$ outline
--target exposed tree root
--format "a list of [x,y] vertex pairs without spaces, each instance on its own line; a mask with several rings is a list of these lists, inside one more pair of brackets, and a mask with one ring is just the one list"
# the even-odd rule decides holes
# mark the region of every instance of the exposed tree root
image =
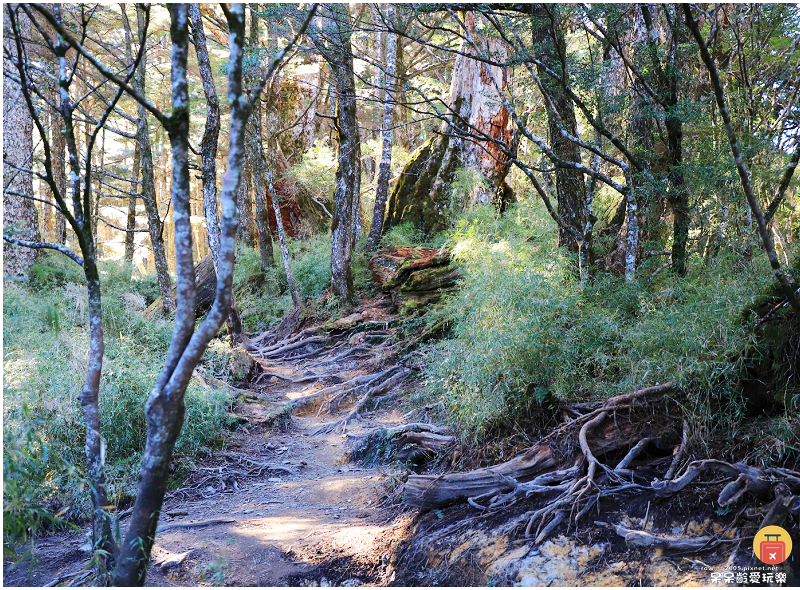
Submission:
[[[397,385],[405,379],[411,373],[411,369],[400,368],[397,372],[387,378],[368,388],[361,398],[344,418],[324,426],[314,433],[315,436],[339,430],[344,433],[348,425],[356,421],[360,420],[360,412],[370,399],[377,397],[383,394],[389,389]],[[397,366],[383,373],[394,372]],[[375,379],[370,385],[379,380]]]
[[711,536],[703,536],[691,538],[658,536],[647,532],[628,529],[620,525],[610,525],[600,521],[594,523],[603,526],[611,526],[619,536],[623,537],[628,546],[636,548],[655,547],[683,552],[695,552],[710,549],[717,545],[719,540]]
[[[652,471],[662,458],[641,460],[642,455],[652,447],[667,449],[677,442],[678,424],[682,422],[682,434],[666,474],[673,474],[685,454],[688,441],[688,424],[675,417],[656,423],[649,420],[648,406],[659,402],[672,388],[670,383],[616,397],[596,405],[585,404],[574,412],[576,416],[558,427],[525,453],[503,464],[466,473],[410,476],[403,491],[404,501],[411,506],[427,510],[465,501],[484,513],[492,513],[532,496],[540,499],[540,507],[530,512],[524,536],[539,544],[561,526],[579,523],[603,499],[646,493],[666,497],[680,492],[706,471],[722,472],[730,481],[719,494],[718,502],[722,507],[736,504],[747,493],[765,499],[783,489],[780,504],[777,500],[771,505],[777,513],[800,509],[800,473],[778,468],[763,470],[740,463],[736,464],[713,460],[691,462],[680,478],[649,482],[633,465],[647,466]],[[722,540],[712,537],[692,539],[661,537],[617,526],[616,530],[631,545],[642,547],[650,545],[687,552],[705,550]],[[625,453],[612,469],[607,463],[607,457],[618,456]],[[575,439],[579,450],[568,442]]]
[[294,338],[292,342],[287,344],[285,341],[275,345],[259,349],[254,351],[263,358],[276,358],[286,353],[309,345],[324,344],[328,342],[328,338],[323,336],[313,336],[303,339],[299,339]]
[[181,523],[173,523],[164,525],[157,528],[157,533],[164,533],[171,530],[199,528],[236,522],[236,520],[232,518],[224,518],[220,519],[215,519],[197,522]]
[[393,458],[405,463],[420,465],[430,460],[438,453],[453,443],[454,437],[446,434],[449,430],[445,427],[422,423],[410,423],[391,428],[376,428],[360,435],[347,434],[348,442],[352,449],[348,456],[348,460],[371,462],[378,459],[382,460]]
[[353,393],[363,387],[368,386],[378,379],[383,377],[396,367],[392,367],[391,369],[377,373],[365,375],[360,375],[348,381],[326,388],[296,399],[288,404],[289,409],[294,412],[302,410],[306,410],[310,407],[314,407],[319,403],[326,403],[328,408],[332,406],[337,407],[342,398]]

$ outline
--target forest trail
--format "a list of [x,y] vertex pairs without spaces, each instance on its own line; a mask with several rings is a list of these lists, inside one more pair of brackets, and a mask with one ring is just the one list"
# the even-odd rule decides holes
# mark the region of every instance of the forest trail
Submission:
[[[317,415],[316,407],[288,419],[288,406],[301,397],[374,371],[386,362],[386,355],[369,353],[372,347],[364,342],[376,334],[360,331],[364,317],[373,327],[380,318],[386,326],[393,319],[379,298],[357,310],[359,322],[334,322],[324,337],[320,330],[310,343],[291,349],[291,356],[304,356],[303,360],[266,358],[256,350],[252,353],[264,370],[253,381],[253,387],[234,409],[243,426],[227,440],[225,447],[202,459],[180,488],[167,494],[147,577],[147,586],[245,585],[270,586],[383,585],[390,581],[389,562],[393,549],[405,535],[410,517],[382,505],[387,489],[398,485],[391,469],[384,467],[364,467],[346,462],[347,436],[339,431],[316,434],[322,427],[333,425],[350,410]],[[39,541],[40,573],[27,582],[25,567],[5,572],[5,584],[19,585],[67,582],[66,574],[81,572],[90,556],[86,526],[83,531],[58,534]],[[378,427],[392,427],[402,422],[403,416],[393,409],[380,406],[347,426],[347,434],[357,435]],[[320,379],[297,379],[297,374],[309,375],[316,371]],[[265,374],[293,376],[298,383]]]

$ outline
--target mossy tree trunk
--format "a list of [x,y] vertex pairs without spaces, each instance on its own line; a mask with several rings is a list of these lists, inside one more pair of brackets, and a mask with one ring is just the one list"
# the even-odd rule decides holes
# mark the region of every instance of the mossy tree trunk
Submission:
[[[563,88],[568,82],[569,74],[566,61],[567,49],[563,27],[556,7],[539,4],[531,4],[531,27],[535,52],[541,63],[537,67],[543,87],[554,107],[554,112],[548,109],[548,127],[550,143],[555,154],[564,161],[582,163],[580,147],[561,134],[562,125],[571,136],[578,137],[578,132],[573,103]],[[582,233],[587,221],[586,188],[582,172],[574,168],[558,167],[555,172],[556,181],[557,211],[566,224]],[[559,226],[558,245],[578,252],[579,245],[571,233]],[[546,74],[546,67],[556,73],[562,78],[561,84]]]
[[[454,65],[445,119],[438,134],[420,147],[411,157],[389,198],[384,230],[405,222],[411,222],[428,236],[449,227],[453,202],[451,185],[460,167],[476,171],[488,182],[474,182],[472,191],[456,207],[493,202],[502,212],[513,196],[505,181],[509,168],[508,158],[503,154],[497,142],[510,144],[512,131],[508,128],[509,112],[495,86],[496,81],[503,93],[508,81],[508,69],[490,65],[460,54]],[[502,62],[507,56],[504,46],[496,40],[476,33],[474,16],[467,12],[466,25],[483,54]],[[462,54],[474,51],[472,45],[466,42],[461,47]]]

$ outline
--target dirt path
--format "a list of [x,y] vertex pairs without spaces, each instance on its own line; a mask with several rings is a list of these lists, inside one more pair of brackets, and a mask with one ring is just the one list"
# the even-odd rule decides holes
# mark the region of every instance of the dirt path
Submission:
[[[339,413],[316,415],[316,406],[307,408],[306,414],[287,418],[284,409],[292,400],[371,372],[386,364],[384,357],[367,354],[330,363],[355,346],[363,347],[364,338],[341,322],[335,340],[328,337],[294,349],[287,356],[306,356],[301,361],[290,358],[261,360],[262,370],[282,375],[320,375],[298,383],[276,377],[260,378],[261,385],[235,409],[242,420],[248,421],[226,446],[201,462],[179,490],[170,493],[164,507],[147,580],[149,586],[237,585],[278,586],[376,585],[388,583],[387,567],[392,549],[406,534],[407,517],[396,517],[380,506],[387,487],[393,485],[393,472],[385,467],[369,468],[346,463],[347,436],[339,432],[316,435],[317,430],[347,414],[346,402]],[[56,535],[40,542],[41,576],[30,581],[38,585],[81,570],[90,556],[86,532]],[[401,423],[402,415],[388,407],[372,412],[361,410],[362,419],[349,425],[346,432],[357,435],[375,427],[388,427]],[[26,570],[4,571],[6,584],[25,585]],[[379,305],[357,321],[388,317]]]

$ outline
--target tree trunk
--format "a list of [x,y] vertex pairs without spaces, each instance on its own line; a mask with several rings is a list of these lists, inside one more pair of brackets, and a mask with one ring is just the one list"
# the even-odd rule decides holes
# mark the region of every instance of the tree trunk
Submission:
[[[555,108],[555,112],[547,111],[550,142],[553,151],[561,160],[582,163],[580,147],[561,134],[562,126],[571,135],[577,137],[578,132],[573,103],[560,83],[545,73],[545,66],[563,78],[563,84],[568,84],[569,75],[566,62],[567,49],[563,29],[558,19],[557,6],[532,5],[532,16],[531,21],[535,54],[542,63],[536,67],[549,99]],[[587,220],[586,205],[586,190],[583,175],[580,171],[569,168],[557,168],[555,173],[556,179],[557,209],[559,216],[571,227],[583,234]],[[559,226],[559,246],[565,247],[574,252],[578,251],[579,245],[572,234]]]
[[[151,147],[147,118],[147,111],[143,105],[138,104],[137,113],[137,125],[136,138],[140,148],[141,182],[141,194],[148,220],[148,228],[160,292],[165,310],[169,312],[174,311],[174,303],[170,297],[171,285],[163,237],[163,224],[159,215],[155,185],[153,157]],[[133,81],[133,88],[143,95],[145,94],[146,63],[146,54],[144,54]],[[137,28],[140,39],[144,32],[144,23],[141,8],[137,4]]]
[[[126,222],[126,227],[127,231],[124,238],[124,253],[123,260],[128,264],[132,264],[135,250],[135,235],[133,232],[136,226],[136,196],[128,196],[128,212]],[[132,34],[125,3],[120,5],[123,23],[125,31],[125,45],[126,57],[129,63],[133,61],[132,40]],[[138,142],[134,142],[134,153],[130,191],[131,193],[138,194],[141,153]]]
[[[202,80],[206,102],[206,120],[200,148],[201,152],[203,207],[206,220],[207,236],[215,271],[219,269],[220,244],[221,236],[219,213],[217,203],[217,181],[216,160],[220,127],[219,101],[216,92],[205,36],[200,5],[193,2],[189,8],[189,16],[192,27],[199,72]],[[231,294],[231,303],[229,315],[226,321],[231,339],[235,341],[243,338],[243,328],[233,294]]]
[[275,265],[272,239],[269,224],[269,210],[267,202],[267,181],[266,174],[268,174],[266,160],[264,153],[261,129],[261,103],[259,99],[256,104],[248,126],[249,150],[255,160],[256,164],[253,170],[255,194],[256,222],[258,233],[259,250],[262,270],[266,275],[269,268]]
[[336,185],[334,196],[334,208],[332,224],[331,253],[331,284],[333,294],[345,304],[355,303],[351,258],[354,245],[357,239],[358,217],[360,209],[360,138],[356,108],[355,79],[351,44],[352,24],[346,5],[333,4],[328,7],[331,13],[332,31],[326,33],[331,45],[324,44],[316,34],[314,42],[331,66],[337,97],[336,125],[338,134]]
[[[133,231],[136,227],[136,213],[137,197],[133,196],[128,196],[128,211],[126,223],[126,228],[128,231],[125,236],[125,242],[124,261],[129,264],[132,264],[135,250],[135,235]],[[140,148],[137,141],[134,150],[134,157],[132,171],[132,180],[130,188],[130,192],[138,194],[139,190],[139,184],[141,153]]]
[[[65,153],[64,122],[61,116],[56,115],[54,119],[52,148],[53,158],[52,164],[54,181],[60,194],[67,195],[67,180],[65,160]],[[54,222],[55,242],[64,245],[66,242],[66,231],[67,227],[66,220],[62,212],[55,210],[54,217]],[[56,98],[54,102],[59,105],[60,99]]]
[[[459,168],[470,169],[479,173],[488,182],[488,191],[482,182],[473,182],[473,188],[463,199],[463,206],[493,202],[502,212],[514,195],[504,181],[510,166],[495,142],[462,137],[467,133],[487,137],[510,144],[512,132],[507,128],[510,114],[497,90],[495,80],[504,92],[508,81],[508,69],[492,66],[459,54],[454,66],[448,101],[448,112],[439,134],[421,146],[411,157],[390,196],[384,230],[405,222],[411,222],[429,236],[449,227],[452,200],[451,185]],[[466,19],[467,28],[483,55],[490,55],[501,62],[506,48],[495,40],[475,33],[474,17],[468,12]],[[474,50],[466,41],[462,46],[462,52],[468,53]]]
[[[388,197],[388,189],[391,172],[392,142],[392,133],[394,106],[394,99],[392,90],[395,86],[397,34],[386,32],[386,72],[383,78],[384,107],[382,135],[383,142],[382,152],[376,184],[376,193],[371,227],[366,246],[367,252],[376,249],[381,236],[386,209],[386,204]],[[389,22],[393,22],[394,12],[394,4],[386,4],[386,18]]]
[[268,186],[269,193],[273,207],[276,220],[277,231],[279,239],[284,267],[286,273],[288,286],[295,308],[302,307],[302,302],[295,284],[294,278],[290,263],[290,257],[288,251],[280,207],[277,195],[275,193],[272,177],[268,170],[264,169],[264,173]]
[[[24,240],[36,242],[40,240],[37,211],[33,200],[19,195],[34,196],[32,176],[14,167],[32,168],[33,144],[33,121],[25,103],[20,86],[8,77],[4,77],[3,108],[4,113],[3,132],[3,173],[4,177],[3,212],[4,233]],[[26,276],[37,255],[37,250],[22,247],[8,246],[3,242],[3,276]],[[17,18],[21,39],[30,39],[32,28],[30,20],[22,11],[17,11]],[[13,35],[4,35],[4,50],[13,60],[17,59],[17,49]],[[7,31],[10,26],[6,11],[17,9],[13,5],[4,5],[4,26]],[[3,59],[4,70],[14,73],[16,68],[8,58]],[[12,191],[19,194],[10,194],[6,191]]]
[[253,211],[253,203],[252,194],[253,190],[252,175],[252,154],[248,146],[246,146],[245,160],[243,166],[242,175],[242,179],[237,197],[237,206],[240,218],[238,241],[250,247],[255,247],[256,243],[256,232]]

